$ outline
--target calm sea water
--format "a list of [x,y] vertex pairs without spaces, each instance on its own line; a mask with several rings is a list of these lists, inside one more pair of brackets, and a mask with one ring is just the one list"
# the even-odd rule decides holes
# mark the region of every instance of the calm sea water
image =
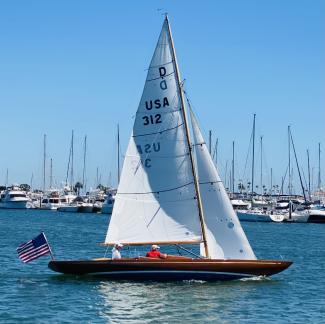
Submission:
[[286,271],[269,279],[254,279],[212,283],[204,282],[149,283],[111,282],[98,279],[59,275],[52,272],[47,268],[48,255],[28,264],[24,264],[17,258],[16,247],[44,231],[57,259],[79,259],[103,257],[106,249],[96,245],[104,240],[109,219],[107,215],[93,214],[71,214],[47,211],[27,210],[0,210],[0,323],[138,323],[160,322],[165,323],[205,323],[209,322],[222,323],[325,323],[325,226],[321,224],[302,224],[242,223],[257,256],[261,258],[286,259],[294,261],[294,265]]

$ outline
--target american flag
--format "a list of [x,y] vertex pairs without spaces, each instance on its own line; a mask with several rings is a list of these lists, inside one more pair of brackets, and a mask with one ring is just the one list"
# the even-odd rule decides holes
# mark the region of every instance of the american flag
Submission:
[[29,241],[18,246],[17,251],[19,258],[25,263],[29,262],[41,256],[45,255],[49,253],[51,254],[51,250],[49,246],[44,233],[42,231],[42,233],[33,239]]

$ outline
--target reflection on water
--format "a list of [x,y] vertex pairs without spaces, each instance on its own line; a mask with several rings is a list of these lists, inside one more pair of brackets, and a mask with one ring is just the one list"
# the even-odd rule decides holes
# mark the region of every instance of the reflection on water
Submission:
[[167,322],[170,321],[183,321],[187,319],[192,321],[201,318],[204,311],[207,320],[217,321],[219,323],[226,322],[225,319],[230,318],[234,310],[234,306],[238,301],[245,302],[255,289],[260,289],[260,285],[272,285],[278,283],[267,280],[259,279],[259,280],[224,282],[215,283],[199,281],[189,281],[169,283],[143,283],[109,282],[103,281],[97,286],[99,298],[102,300],[104,306],[99,315],[109,321],[135,321],[141,319],[145,322],[163,319]]

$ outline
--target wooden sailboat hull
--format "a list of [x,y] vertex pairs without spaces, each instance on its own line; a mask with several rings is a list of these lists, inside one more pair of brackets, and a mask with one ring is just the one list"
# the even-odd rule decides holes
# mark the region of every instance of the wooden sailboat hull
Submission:
[[204,259],[194,259],[183,257],[169,257],[165,259],[144,258],[127,258],[118,260],[104,259],[73,261],[52,261],[48,264],[51,270],[65,274],[80,275],[92,275],[101,276],[111,280],[145,280],[164,281],[187,280],[203,280],[207,281],[228,280],[259,276],[269,276],[281,272],[290,266],[293,262],[285,261],[261,260],[226,260]]

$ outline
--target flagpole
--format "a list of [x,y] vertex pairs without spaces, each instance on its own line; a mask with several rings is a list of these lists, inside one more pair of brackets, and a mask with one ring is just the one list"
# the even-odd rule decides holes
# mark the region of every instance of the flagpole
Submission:
[[42,232],[43,235],[49,248],[50,254],[52,260],[55,260],[54,256],[48,241],[44,232]]

